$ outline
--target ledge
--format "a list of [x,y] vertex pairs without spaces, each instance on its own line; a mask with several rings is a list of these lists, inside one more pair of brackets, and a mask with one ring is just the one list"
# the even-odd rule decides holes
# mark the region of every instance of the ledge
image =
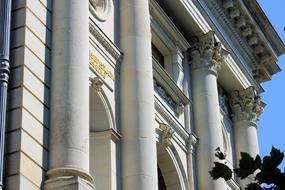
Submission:
[[89,31],[92,36],[96,39],[97,39],[100,44],[105,48],[108,53],[119,62],[121,62],[122,56],[123,54],[117,46],[111,41],[97,25],[90,19],[89,20]]
[[153,68],[154,86],[155,90],[159,92],[158,93],[176,112],[178,116],[181,115],[184,111],[184,107],[191,103],[190,99],[188,99],[185,95],[172,79],[166,71],[161,67],[157,61],[153,58]]

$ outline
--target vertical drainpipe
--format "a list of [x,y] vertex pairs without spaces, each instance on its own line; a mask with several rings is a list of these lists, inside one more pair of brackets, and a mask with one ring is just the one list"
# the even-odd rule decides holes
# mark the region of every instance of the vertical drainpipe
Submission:
[[11,0],[0,0],[0,55],[0,190],[4,189],[3,188],[3,171],[4,147],[5,135],[6,113],[7,95],[7,91],[9,75],[9,66],[10,68],[9,61],[10,30],[11,10]]

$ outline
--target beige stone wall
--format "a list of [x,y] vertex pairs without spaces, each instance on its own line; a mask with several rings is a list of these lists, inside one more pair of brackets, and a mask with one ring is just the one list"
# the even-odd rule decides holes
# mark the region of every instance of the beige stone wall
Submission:
[[9,85],[7,115],[8,116],[6,134],[5,167],[5,175],[4,177],[5,189],[10,190],[27,189],[32,190],[41,189],[42,187],[46,172],[48,168],[48,133],[49,111],[50,68],[51,38],[52,0],[14,0],[13,3],[11,41],[11,77]]

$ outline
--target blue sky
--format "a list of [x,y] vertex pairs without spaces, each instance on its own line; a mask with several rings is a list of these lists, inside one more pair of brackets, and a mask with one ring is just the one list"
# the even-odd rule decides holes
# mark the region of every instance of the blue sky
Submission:
[[[278,65],[281,67],[282,71],[275,75],[274,75],[272,80],[268,82],[262,84],[265,91],[261,96],[263,100],[267,105],[264,112],[261,116],[259,123],[258,132],[259,141],[260,153],[263,156],[269,153],[271,149],[272,145],[284,151],[285,151],[285,125],[284,127],[285,119],[285,57],[284,55],[279,58]],[[285,24],[285,0],[258,0],[258,1],[277,32],[280,36],[284,43],[285,41],[285,34],[284,30]],[[280,168],[285,169],[285,163],[284,159],[280,167]]]

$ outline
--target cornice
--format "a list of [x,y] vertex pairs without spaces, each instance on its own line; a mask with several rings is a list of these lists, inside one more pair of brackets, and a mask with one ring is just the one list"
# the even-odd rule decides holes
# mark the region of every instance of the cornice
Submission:
[[219,2],[216,0],[212,0],[208,1],[204,1],[208,4],[209,7],[213,7],[214,9],[214,11],[213,12],[216,17],[222,24],[227,30],[228,28],[229,33],[233,34],[234,39],[237,41],[238,46],[242,47],[239,49],[243,50],[244,55],[246,56],[247,60],[249,60],[252,62],[249,62],[253,68],[257,66],[258,64],[254,56],[253,56],[251,48],[247,46],[245,39],[241,37],[241,36],[237,30],[236,29],[229,17],[221,6]]
[[90,20],[89,25],[89,30],[93,37],[98,40],[98,41],[110,54],[113,57],[119,62],[121,62],[122,56],[123,54],[116,45],[115,46],[112,42],[104,33],[92,20]]
[[[264,82],[270,80],[272,75],[280,71],[280,68],[276,65],[277,57],[276,53],[273,49],[256,22],[254,20],[251,15],[242,1],[226,0],[220,0],[218,1],[214,0],[210,0],[210,6],[215,8],[216,12],[218,13],[217,18],[220,18],[220,22],[224,22],[226,27],[228,27],[234,35],[234,37],[239,41],[240,45],[247,53],[253,62],[252,67],[255,74],[254,77],[258,82]],[[256,75],[257,72],[260,75]]]
[[259,4],[256,0],[243,0],[243,1],[245,5],[246,6],[256,22],[258,23],[258,25],[269,41],[278,56],[279,56],[285,53],[285,46],[283,42],[278,34],[272,25],[263,11]]

